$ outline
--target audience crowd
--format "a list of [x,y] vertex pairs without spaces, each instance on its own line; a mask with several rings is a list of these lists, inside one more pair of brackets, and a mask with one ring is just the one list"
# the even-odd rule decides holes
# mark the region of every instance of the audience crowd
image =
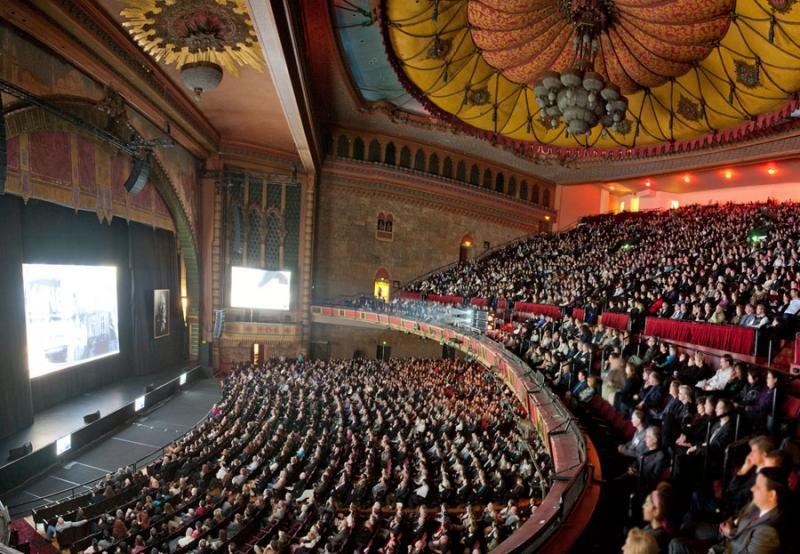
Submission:
[[[330,552],[481,552],[490,550],[520,527],[540,503],[553,477],[550,456],[538,436],[523,427],[523,408],[512,393],[489,372],[472,362],[413,359],[382,362],[355,359],[325,362],[271,360],[257,367],[243,364],[225,377],[223,398],[206,421],[167,449],[164,456],[141,473],[127,468],[103,479],[78,510],[59,514],[46,524],[48,539],[61,537],[73,527],[82,527],[85,536],[73,544],[73,551],[92,552]],[[94,508],[116,500],[115,507],[96,515]]]
[[486,298],[586,308],[587,321],[594,324],[599,310],[630,313],[635,325],[646,315],[693,321],[783,329],[794,321],[800,311],[800,205],[793,203],[764,203],[692,206],[666,211],[628,213],[588,218],[568,232],[533,236],[509,245],[478,259],[457,265],[448,270],[426,276],[408,285],[407,290],[428,294]]
[[611,433],[615,432],[596,416],[607,402],[631,422],[622,428],[614,454],[603,460],[603,470],[614,497],[628,500],[609,520],[629,529],[623,553],[683,553],[738,552],[763,553],[796,552],[800,543],[790,523],[798,521],[798,446],[792,439],[796,421],[782,421],[780,409],[787,386],[787,377],[774,370],[765,371],[723,354],[715,370],[702,352],[678,352],[677,347],[651,338],[640,344],[629,333],[584,323],[571,317],[535,316],[509,330],[492,330],[488,334],[527,361],[532,370],[538,370],[573,411]]

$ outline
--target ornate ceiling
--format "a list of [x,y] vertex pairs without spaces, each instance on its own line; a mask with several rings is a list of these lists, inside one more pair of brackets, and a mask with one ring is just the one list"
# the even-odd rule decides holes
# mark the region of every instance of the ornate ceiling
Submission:
[[620,87],[629,99],[630,130],[624,133],[596,130],[589,135],[568,136],[563,125],[551,130],[543,126],[532,85],[546,71],[559,71],[569,67],[575,58],[570,10],[576,0],[385,0],[376,6],[365,0],[336,1],[334,11],[340,38],[354,79],[367,99],[394,103],[397,108],[419,115],[432,114],[457,128],[495,142],[510,144],[522,152],[556,153],[561,159],[582,156],[624,157],[662,154],[734,142],[750,135],[762,134],[790,120],[800,88],[800,10],[792,0],[605,0],[607,19],[600,34],[595,69]]
[[244,0],[194,0],[188,1],[166,0],[123,0],[129,6],[122,10],[123,24],[143,50],[151,55],[156,61],[178,66],[199,61],[210,61],[218,64],[231,74],[238,75],[238,67],[247,65],[261,71],[263,63],[260,47]]

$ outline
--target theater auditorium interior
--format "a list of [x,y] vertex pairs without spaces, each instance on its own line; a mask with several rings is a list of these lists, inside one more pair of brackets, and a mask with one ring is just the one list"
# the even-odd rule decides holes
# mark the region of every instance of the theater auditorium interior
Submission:
[[689,553],[800,553],[800,30],[798,0],[1,0],[0,16],[0,553],[262,554]]

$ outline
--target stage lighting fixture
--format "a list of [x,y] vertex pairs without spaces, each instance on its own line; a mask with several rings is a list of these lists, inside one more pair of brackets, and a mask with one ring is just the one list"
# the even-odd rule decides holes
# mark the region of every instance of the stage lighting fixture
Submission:
[[145,396],[141,396],[137,398],[136,398],[134,406],[134,411],[137,412],[141,411],[145,406],[146,397]]
[[65,452],[71,449],[71,435],[67,435],[58,439],[56,442],[56,455],[59,456]]

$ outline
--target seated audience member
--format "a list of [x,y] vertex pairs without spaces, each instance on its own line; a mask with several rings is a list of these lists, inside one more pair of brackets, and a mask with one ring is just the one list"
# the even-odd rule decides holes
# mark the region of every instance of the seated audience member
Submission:
[[642,530],[651,535],[656,539],[660,552],[666,552],[671,538],[674,534],[672,518],[673,503],[673,494],[672,485],[666,482],[660,482],[652,492],[646,496],[642,509],[643,519],[646,523]]
[[661,373],[657,371],[651,371],[642,391],[637,408],[649,411],[657,409],[662,405],[664,390],[663,392],[662,381],[663,379]]
[[[753,500],[748,503],[735,519],[728,519],[719,524],[718,547],[713,547],[712,552],[766,554],[777,554],[781,552],[782,541],[781,536],[784,532],[784,515],[781,506],[787,494],[784,471],[777,468],[764,467],[758,471],[751,491]],[[674,539],[669,544],[669,554],[709,553],[709,546],[715,544],[716,540]]]
[[661,428],[654,426],[646,428],[645,435],[645,444],[646,448],[645,452],[638,457],[635,465],[631,467],[629,473],[638,477],[638,490],[639,492],[652,490],[655,486],[661,480],[668,465],[669,461],[661,446]]
[[721,359],[720,363],[720,367],[712,377],[708,379],[697,381],[696,387],[705,391],[720,391],[724,390],[733,373],[733,362],[732,358],[729,354],[725,354]]
[[615,408],[621,411],[625,415],[629,417],[636,403],[636,395],[640,390],[642,385],[641,380],[638,375],[637,367],[629,361],[625,366],[625,379],[622,388],[615,397]]
[[643,410],[637,409],[632,412],[631,421],[635,429],[635,433],[629,442],[618,446],[619,453],[625,456],[638,459],[648,449],[645,440],[645,435],[646,429],[644,424],[645,414]]
[[629,530],[627,534],[625,543],[622,549],[622,554],[659,554],[659,548],[657,540],[650,534],[638,528],[633,527]]

